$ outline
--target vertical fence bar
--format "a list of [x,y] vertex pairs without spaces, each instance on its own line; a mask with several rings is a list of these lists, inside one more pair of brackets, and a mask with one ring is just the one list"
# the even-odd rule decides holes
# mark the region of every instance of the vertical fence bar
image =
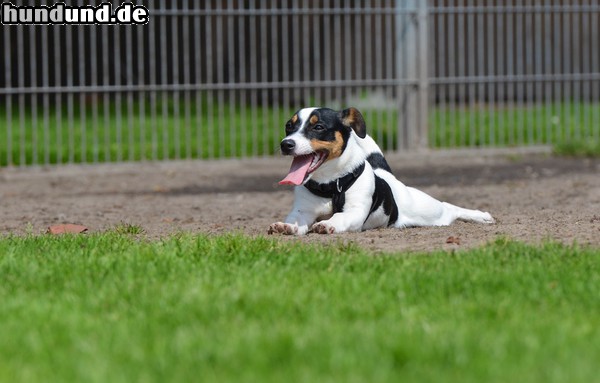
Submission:
[[[571,27],[571,14],[567,12],[563,13],[562,37],[563,47],[564,51],[562,53],[563,73],[572,73],[571,60],[569,56],[572,54],[570,45],[571,43],[570,33]],[[565,121],[565,127],[561,133],[561,140],[565,140],[568,139],[568,132],[570,129],[571,121],[569,101],[572,96],[571,89],[567,81],[563,81],[561,84],[562,88],[561,112],[563,121]]]
[[[553,14],[553,39],[554,43],[553,52],[553,73],[562,73],[562,63],[561,59],[562,43],[561,39],[562,33],[561,31],[562,27],[562,20],[561,13],[555,12]],[[553,100],[553,124],[555,124],[555,128],[553,134],[553,138],[555,142],[560,139],[561,127],[565,120],[561,112],[562,109],[560,103],[562,99],[562,87],[560,81],[554,81]]]
[[[309,22],[311,17],[306,13],[308,8],[307,2],[300,0],[302,2],[297,7],[303,11],[300,20],[298,27],[298,36],[300,41],[302,53],[298,59],[301,64],[299,69],[297,81],[301,82],[310,81],[310,41],[309,37],[311,32]],[[314,102],[311,98],[311,91],[310,87],[302,87],[301,96],[301,103],[304,104],[310,101]]]
[[[115,103],[115,119],[116,137],[115,135],[116,142],[115,144],[117,148],[117,161],[119,162],[123,161],[123,92],[121,91],[116,92],[114,97]],[[115,68],[115,86],[123,85],[123,73],[121,57],[121,31],[118,26],[114,33],[114,38],[115,40],[113,53],[116,58],[114,62]]]
[[[181,85],[179,70],[180,44],[178,27],[180,18],[185,17],[179,10],[177,3],[178,2],[172,3],[172,9],[174,12],[171,23],[171,36],[172,54],[171,71],[172,78],[171,83],[175,85]],[[181,159],[181,130],[180,107],[180,90],[174,90],[171,94],[173,106],[172,107],[172,115],[169,120],[172,120],[173,130],[173,138],[172,142],[174,147],[172,153],[169,150],[168,158]]]
[[[497,92],[496,116],[497,128],[496,136],[498,145],[506,145],[505,132],[506,134],[506,121],[505,117],[506,109],[506,96],[505,91],[507,83],[503,82],[497,84],[496,90]],[[501,76],[506,74],[504,63],[505,64],[504,58],[506,55],[505,46],[506,48],[504,37],[506,32],[505,30],[504,21],[506,16],[504,13],[498,12],[496,16],[496,23],[497,27],[496,40],[496,75]]]
[[[381,134],[378,137],[378,142],[382,142],[384,133],[387,135],[388,139],[384,149],[388,151],[396,150],[394,135],[397,118],[394,117],[394,108],[387,107],[385,118],[385,131],[382,130]],[[385,52],[385,66],[381,68],[385,78],[396,78],[394,71],[394,48],[397,44],[394,39],[388,37],[385,40],[384,48]],[[385,36],[395,36],[394,23],[396,15],[388,13],[386,13],[383,18],[382,34]],[[385,90],[385,95],[388,100],[394,100],[394,92],[398,88],[393,86],[387,86]],[[382,6],[387,7],[391,6],[390,1],[384,1]]]
[[[190,40],[191,36],[190,31],[190,21],[188,3],[184,1],[182,11],[182,27],[183,35],[182,40],[183,44],[183,56],[184,66],[183,80],[184,84],[189,85],[191,84],[191,74],[192,62],[190,62]],[[190,90],[184,90],[184,126],[185,148],[185,158],[189,160],[192,158],[192,141],[191,110],[190,111],[191,103],[191,94]]]
[[[86,94],[82,92],[79,97],[80,127],[79,126],[80,137],[81,162],[86,163],[89,161],[87,155],[87,127],[86,104]],[[86,46],[90,46],[86,42],[86,26],[80,25],[78,28],[78,43],[79,79],[79,85],[82,86],[87,85],[87,80],[85,75],[86,61]]]
[[[515,139],[516,113],[517,106],[515,97],[516,97],[515,91],[516,87],[514,81],[509,81],[506,86],[506,96],[509,107],[507,111],[507,130],[505,139],[505,143],[509,145],[513,144]],[[515,74],[515,41],[514,32],[515,24],[514,26],[515,17],[513,13],[507,15],[506,40],[506,63],[505,72],[507,76],[511,76]]]
[[[485,44],[485,33],[486,29],[485,20],[485,14],[482,8],[478,5],[477,10],[477,67],[479,76],[486,77],[485,58],[486,49]],[[481,81],[478,85],[478,105],[477,109],[478,117],[478,129],[477,139],[474,143],[479,146],[484,145],[485,129],[485,114],[486,92],[486,82]]]
[[[261,146],[262,156],[266,156],[270,154],[269,141],[269,125],[269,116],[270,114],[268,102],[268,90],[264,88],[261,91],[260,99],[261,109],[261,138],[262,144]],[[267,23],[267,18],[263,12],[261,14],[259,22],[260,26],[259,33],[260,31],[260,57],[264,58],[269,57],[268,48]],[[260,65],[260,82],[264,84],[268,82],[268,63],[266,59],[262,59]],[[267,5],[265,0],[261,0],[259,4],[259,8],[261,11],[267,9]]]
[[[169,148],[171,144],[170,134],[169,113],[169,93],[164,89],[161,93],[161,108],[162,150],[162,160],[165,160],[169,158]],[[167,68],[170,62],[169,58],[172,57],[167,50],[167,39],[168,35],[167,26],[167,17],[162,17],[160,25],[160,53],[162,60],[160,64],[160,85],[168,84],[168,73]],[[161,10],[168,11],[166,0],[162,0],[160,4]]]
[[[455,39],[456,25],[455,21],[456,15],[454,12],[447,15],[447,28],[444,32],[445,38],[446,56],[447,76],[451,79],[447,85],[447,126],[450,132],[449,136],[452,146],[461,146],[462,142],[457,128],[456,98],[457,96],[457,88],[455,79],[457,75],[456,62],[460,53],[457,54],[455,43]],[[456,8],[456,1],[449,1],[449,7]]]
[[[323,80],[327,81],[331,81],[333,78],[333,58],[332,51],[334,48],[331,39],[331,28],[333,24],[332,15],[323,14],[322,16],[324,21],[323,24],[324,25],[323,32],[323,62],[324,60]],[[328,104],[332,104],[333,95],[333,91],[331,87],[326,87],[323,92],[324,102]],[[328,1],[324,7],[331,5]]]
[[[246,16],[239,16],[239,27],[238,34],[239,46],[238,51],[239,63],[239,82],[242,83],[246,82],[247,78],[246,71],[247,59],[248,55],[246,53]],[[242,143],[241,146],[241,156],[245,158],[248,154],[248,146],[249,142],[248,135],[247,112],[248,105],[247,94],[247,90],[240,90],[240,128],[241,132],[240,137]],[[287,43],[282,45],[286,47]],[[282,56],[285,58],[288,56],[284,55]]]
[[[236,56],[235,51],[235,23],[236,16],[232,15],[228,15],[227,20],[227,47],[228,51],[227,55],[228,57],[227,76],[229,82],[236,82],[235,69]],[[237,143],[236,145],[237,125],[235,115],[237,107],[236,104],[236,91],[233,90],[228,92],[228,98],[227,98],[229,113],[229,143],[231,150],[230,155],[235,157],[238,153]],[[234,8],[234,4],[232,0],[227,0],[227,10],[233,12]],[[243,58],[243,55],[238,56]]]
[[[475,60],[476,56],[475,54],[476,50],[476,36],[475,29],[476,21],[474,13],[472,12],[467,15],[467,28],[468,34],[467,43],[469,48],[466,53],[468,57],[467,62],[468,70],[467,68],[466,76],[472,76],[476,74],[476,64]],[[476,130],[476,92],[477,88],[475,83],[470,83],[468,86],[468,130],[468,140],[465,144],[470,147],[475,146]],[[470,0],[466,3],[469,8],[473,8],[472,0]]]
[[[572,58],[572,73],[577,74],[582,73],[581,66],[582,62],[582,51],[581,46],[582,42],[580,38],[581,16],[581,12],[580,11],[572,13],[572,23],[571,46],[573,51]],[[571,106],[573,126],[574,131],[570,139],[580,140],[582,135],[581,128],[581,110],[580,106],[581,98],[581,81],[576,80],[572,82],[572,98],[570,104]],[[573,6],[581,6],[581,0],[574,3]]]
[[426,20],[420,20],[427,14],[421,11],[423,0],[410,0],[412,1],[399,2],[397,6],[397,45],[397,62],[398,78],[410,81],[412,85],[399,87],[399,110],[400,114],[398,130],[399,147],[406,149],[418,147],[420,138],[419,111],[421,80],[421,74],[416,60],[420,60],[419,41],[419,35],[426,35],[426,31],[419,25],[426,26]]
[[[517,145],[522,145],[524,141],[525,120],[524,116],[525,110],[525,101],[524,97],[525,91],[524,84],[520,82],[516,84],[516,90],[517,94],[516,98],[518,106],[517,112],[516,135]],[[524,32],[523,27],[523,15],[522,11],[519,11],[516,16],[516,37],[515,74],[522,75],[525,73],[524,66],[524,51],[522,37]],[[516,4],[522,6],[520,1]]]
[[[597,8],[592,16],[593,18],[591,23],[591,35],[590,46],[592,59],[591,60],[591,67],[593,68],[593,72],[600,73],[600,49],[594,47],[600,47],[600,33],[599,29],[600,17],[600,12]],[[598,79],[592,82],[592,86],[590,98],[590,104],[593,111],[591,119],[592,121],[592,137],[596,140],[600,140],[600,80]],[[599,7],[600,3],[597,0],[594,5]]]
[[[446,112],[447,106],[447,88],[446,84],[438,84],[435,91],[437,93],[438,101],[436,112],[437,119],[436,124],[441,146],[453,146],[452,142],[448,140],[449,135],[448,130],[447,116]],[[446,31],[445,14],[439,13],[437,16],[436,26],[437,24],[437,46],[435,55],[437,58],[437,76],[442,77],[449,77],[447,70],[447,61],[446,56],[447,46],[445,43],[445,39],[447,35]]]
[[[206,83],[213,83],[213,35],[212,18],[207,16],[205,23],[205,41],[206,47],[205,51],[206,57],[205,61],[206,63]],[[206,128],[208,145],[208,149],[207,153],[209,158],[215,158],[215,153],[214,132],[213,128],[214,120],[213,116],[214,106],[214,100],[212,94],[207,93],[206,100],[207,127]],[[208,3],[206,6],[209,7]]]
[[[581,121],[582,125],[585,130],[584,137],[591,137],[590,113],[591,109],[587,107],[589,105],[590,95],[590,82],[586,81],[581,84],[581,95],[579,101],[581,105],[581,113],[582,117]],[[581,70],[585,73],[592,73],[593,71],[590,65],[591,62],[589,52],[589,38],[587,39],[582,39],[582,45],[581,49],[582,53]],[[590,28],[591,12],[581,15],[581,27],[582,35],[585,36],[590,33]],[[591,1],[584,1],[583,6],[591,7]]]
[[[221,84],[225,83],[224,76],[224,52],[222,43],[224,39],[223,24],[224,15],[216,15],[216,42],[215,46],[216,50],[216,69],[217,73],[216,78],[216,83]],[[217,101],[217,122],[216,126],[217,132],[219,153],[218,154],[219,158],[225,158],[225,149],[227,141],[226,138],[224,125],[225,91],[220,89],[216,91]],[[222,5],[217,5],[217,7],[222,7]]]
[[[146,152],[146,141],[147,137],[146,126],[146,92],[142,90],[143,91],[138,92],[138,105],[139,111],[138,115],[139,137],[139,150],[140,154],[139,158],[143,161],[147,159]],[[137,69],[136,71],[138,80],[137,84],[142,85],[146,85],[146,60],[145,51],[146,41],[144,38],[145,32],[145,28],[137,28]]]
[[[271,38],[272,60],[271,77],[271,81],[275,82],[280,80],[279,49],[279,36],[280,34],[279,29],[281,25],[279,21],[281,17],[275,16],[271,16],[271,29],[270,34]],[[269,130],[274,129],[276,133],[273,136],[272,146],[275,154],[279,148],[278,142],[281,133],[281,128],[284,124],[285,115],[281,116],[281,107],[280,103],[281,97],[281,92],[279,88],[273,89],[272,103],[274,123],[273,127],[268,127]],[[272,0],[270,4],[271,9],[277,9],[277,2]]]
[[[377,18],[374,24],[371,15],[367,12],[365,19],[364,29],[362,32],[356,27],[357,33],[362,33],[363,37],[367,41],[364,45],[364,53],[365,57],[373,57],[373,52],[382,52],[381,45],[382,37],[376,35],[373,37],[371,32],[375,23],[375,29],[379,30],[379,25],[377,25]],[[373,69],[374,60],[367,60],[365,63],[365,78],[369,79],[374,78],[379,78],[380,74],[377,66]],[[377,127],[377,134],[375,135],[375,139],[379,144],[383,143],[384,132],[381,128],[380,120],[378,120],[376,125]],[[372,11],[371,4],[365,4],[369,11]],[[368,88],[370,92],[377,89],[374,86],[373,88]],[[375,9],[380,5],[375,2]],[[376,45],[373,50],[373,39]],[[359,41],[363,39],[358,37]]]
[[[337,82],[343,80],[343,70],[342,63],[340,59],[343,54],[342,45],[340,41],[335,41],[333,45],[334,45],[333,64],[333,80]],[[337,36],[342,36],[342,28],[341,17],[335,17],[331,16],[333,17],[333,26],[334,30],[333,35],[333,39]],[[342,99],[343,90],[340,86],[336,86],[333,95],[333,100],[336,102],[342,103],[341,97]],[[335,0],[332,7],[337,9],[341,7],[340,0]]]
[[[104,161],[108,162],[112,161],[112,154],[113,120],[111,116],[111,101],[109,92],[104,92],[102,95],[103,125],[104,142],[103,157]],[[110,64],[109,57],[112,56],[109,49],[110,45],[110,27],[101,27],[102,49],[101,47],[102,57],[102,83],[105,87],[110,85]],[[95,150],[94,153],[94,162],[98,158]],[[94,115],[98,113],[95,108],[92,112]],[[100,146],[99,141],[98,144]]]
[[[158,81],[157,79],[158,73],[156,49],[157,51],[157,25],[160,25],[160,20],[156,20],[156,22],[150,22],[148,27],[149,29],[149,57],[150,85],[157,85]],[[159,134],[158,129],[158,92],[154,90],[150,92],[150,108],[151,130],[151,149],[152,153],[151,157],[154,161],[158,160],[158,138]]]
[[[256,15],[250,15],[249,22],[249,27],[250,31],[249,35],[250,41],[250,82],[256,83],[258,74],[257,34]],[[257,107],[258,103],[257,96],[257,89],[250,89],[250,105],[252,144],[252,156],[256,157],[259,153],[258,132],[258,127],[256,123],[257,119]],[[250,12],[255,11],[254,2],[250,2]]]
[[[11,94],[7,94],[5,99],[6,107],[6,157],[6,165],[10,166],[14,164],[13,157],[13,150],[12,111],[12,103],[13,97]],[[11,41],[12,33],[11,35],[12,29],[10,28],[4,31],[4,46],[5,54],[4,58],[5,68],[5,76],[6,86],[11,88],[15,86],[12,74],[12,67],[11,63],[12,55],[12,46]]]
[[[67,107],[68,129],[68,163],[73,164],[75,160],[75,143],[74,104],[74,93],[70,91],[67,95]],[[66,26],[65,49],[66,47],[66,69],[67,77],[66,82],[67,86],[71,88],[74,84],[74,79],[75,71],[73,67],[74,62],[73,53],[73,34],[74,26]]]
[[[552,12],[544,12],[544,74],[549,74],[553,73],[552,58],[553,45],[552,44],[552,32],[553,28],[552,17]],[[544,84],[544,97],[545,119],[545,136],[544,144],[552,144],[552,88],[553,90],[552,82],[546,81]],[[544,0],[544,6],[547,10],[549,6],[546,0]]]
[[[379,55],[380,59],[376,61],[375,74],[376,79],[384,79],[385,64],[383,57],[383,43],[386,39],[383,34],[383,30],[384,26],[382,21],[381,6],[380,2],[375,2],[374,7],[376,12],[374,17],[366,15],[365,25],[367,20],[374,19],[373,26],[363,28],[361,24],[361,14],[355,15],[357,24],[355,29],[360,31],[364,29],[364,33],[368,38],[367,43],[361,46],[361,52],[365,52],[365,48],[371,46],[374,39],[375,41],[375,51]],[[383,137],[385,132],[384,127],[386,122],[384,118],[387,114],[387,103],[384,98],[386,93],[386,87],[372,87],[377,98],[381,97],[384,101],[381,106],[377,107],[377,119],[376,123],[378,133]],[[361,59],[356,60],[356,74],[354,78],[358,79],[362,78],[362,57],[371,57],[365,53],[360,55]],[[380,140],[376,141],[383,150],[388,150],[390,145],[390,136],[386,141]],[[367,6],[369,11],[373,9],[369,3]],[[373,77],[365,77],[369,79]]]
[[[56,135],[56,151],[55,162],[60,165],[63,161],[63,138],[62,113],[63,115],[62,106],[63,93],[57,93],[55,96],[55,117],[56,129],[55,127]],[[54,85],[56,87],[63,87],[61,69],[65,67],[64,58],[61,47],[61,32],[65,30],[56,28],[53,35],[54,39],[53,43],[55,48],[59,50],[60,54],[55,65],[55,70],[54,74],[55,78]]]
[[495,33],[494,14],[490,12],[487,16],[487,42],[486,46],[488,63],[486,72],[491,81],[488,83],[486,91],[488,119],[489,126],[488,127],[487,137],[482,137],[483,142],[485,142],[485,146],[494,146],[496,142],[495,138],[497,126],[496,127],[495,113],[496,115],[495,78],[497,76],[496,61],[495,55],[497,47],[495,41]]
[[[128,138],[128,142],[127,146],[128,150],[127,160],[132,161],[136,158],[135,154],[134,131],[135,133],[134,122],[134,93],[130,90],[126,92],[127,114],[127,121],[126,125]],[[133,86],[134,82],[133,80],[134,76],[133,71],[134,64],[133,57],[132,27],[125,27],[125,58],[126,78],[126,82],[129,87]]]
[[427,147],[428,131],[428,95],[429,85],[427,68],[429,60],[427,47],[428,37],[428,13],[426,0],[421,0],[418,2],[417,15],[417,32],[419,40],[417,46],[418,62],[417,66],[418,84],[417,93],[418,91],[418,114],[419,118],[417,122],[417,136],[414,142],[416,146],[413,146],[414,149],[423,149]]
[[[92,152],[92,161],[96,164],[99,160],[100,145],[98,135],[99,135],[98,128],[98,96],[95,91],[92,95],[92,143],[93,147]],[[97,28],[90,28],[90,35],[91,43],[90,41],[92,58],[90,61],[91,81],[91,85],[94,86],[98,84],[97,52],[98,52],[97,46],[96,31]],[[108,54],[106,54],[106,61],[108,61]],[[101,26],[104,31],[107,28]],[[107,40],[106,44],[108,44]]]
[[[537,13],[533,15],[534,32],[533,35],[533,67],[535,68],[534,72],[537,76],[543,74],[542,55],[542,51],[544,47],[542,36],[543,32],[542,27],[542,13]],[[535,81],[533,89],[533,93],[534,111],[532,111],[536,133],[535,143],[540,145],[543,141],[543,128],[542,119],[543,115],[542,110],[542,103],[543,81]]]
[[[26,116],[25,109],[25,94],[20,92],[18,96],[19,120],[19,164],[21,167],[27,165],[25,154],[26,133],[25,120]],[[24,49],[17,49],[17,60],[18,82],[19,87],[25,87],[24,56]],[[16,26],[17,42],[17,47],[20,48],[24,47],[24,26]]]
[[[203,98],[201,89],[195,92],[195,115],[196,121],[195,125],[196,133],[196,150],[198,158],[202,159],[204,155],[203,144],[204,146],[204,123],[202,103]],[[196,36],[195,41],[194,50],[195,72],[195,83],[197,84],[202,83],[203,62],[206,62],[202,57],[202,53],[201,26],[201,19],[199,15],[195,15],[194,18],[194,35]],[[197,9],[200,9],[197,3],[196,5]]]
[[[34,93],[30,95],[31,107],[30,105],[31,123],[30,127],[31,131],[31,147],[32,153],[31,164],[35,165],[39,164],[39,153],[40,149],[39,146],[40,140],[39,136],[40,130],[38,124],[38,95]],[[37,60],[37,51],[36,26],[27,26],[26,29],[29,34],[29,53],[30,65],[29,69],[30,77],[30,87],[38,87],[37,68],[38,65]],[[21,45],[22,49],[25,50],[25,46]],[[24,75],[24,85],[26,80]],[[26,135],[21,138],[26,139]]]
[[[43,124],[44,164],[46,165],[50,164],[50,96],[48,92],[44,92],[42,97],[43,109]],[[48,33],[43,32],[41,35],[42,40],[40,50],[42,53],[42,84],[45,88],[49,88],[50,84],[49,80],[50,76],[49,70],[50,66],[49,61],[49,54]],[[55,29],[54,33],[58,32]]]
[[[573,12],[571,18],[573,22],[571,25],[571,45],[574,53],[571,56],[571,62],[573,73],[582,73],[581,68],[581,45],[583,42],[580,36],[581,18],[582,12]],[[581,80],[575,80],[571,85],[573,92],[570,104],[573,117],[573,127],[574,131],[570,139],[580,140],[582,136],[582,126],[583,122],[581,120]],[[581,6],[581,0],[577,1],[577,5]]]
[[[534,61],[534,48],[533,43],[535,30],[533,14],[527,12],[524,16],[524,23],[525,43],[523,75],[528,78],[535,73],[533,69]],[[535,132],[534,107],[535,109],[534,85],[534,81],[526,81],[524,87],[525,93],[524,97],[526,105],[524,109],[526,116],[525,120],[526,139],[526,143],[530,144],[534,143],[535,137]]]
[[[464,77],[467,75],[465,66],[466,56],[466,50],[465,43],[467,34],[465,31],[466,26],[465,19],[465,13],[459,11],[457,17],[457,22],[456,24],[458,29],[457,34],[457,70],[456,72],[459,77]],[[466,97],[466,86],[464,82],[458,84],[458,95],[457,100],[454,105],[458,108],[459,124],[455,129],[458,130],[461,140],[461,146],[465,146],[468,144],[467,123],[467,119],[465,119],[465,110],[464,106]],[[464,2],[460,0],[456,3],[458,7],[464,7]]]

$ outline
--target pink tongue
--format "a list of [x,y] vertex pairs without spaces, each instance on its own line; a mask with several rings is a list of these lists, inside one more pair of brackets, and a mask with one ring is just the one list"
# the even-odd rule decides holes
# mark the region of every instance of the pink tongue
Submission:
[[301,156],[294,157],[288,174],[283,180],[279,181],[279,185],[301,185],[305,178],[313,158],[313,155],[305,155]]

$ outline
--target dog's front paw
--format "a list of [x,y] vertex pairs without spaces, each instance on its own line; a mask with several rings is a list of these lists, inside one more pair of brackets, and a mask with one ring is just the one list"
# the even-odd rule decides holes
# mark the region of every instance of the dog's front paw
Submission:
[[329,224],[324,222],[319,222],[317,223],[316,223],[312,226],[310,231],[314,233],[321,234],[331,234],[335,233],[335,228]]
[[271,224],[268,230],[268,234],[277,234],[294,235],[298,234],[298,227],[297,225],[280,222],[275,223]]

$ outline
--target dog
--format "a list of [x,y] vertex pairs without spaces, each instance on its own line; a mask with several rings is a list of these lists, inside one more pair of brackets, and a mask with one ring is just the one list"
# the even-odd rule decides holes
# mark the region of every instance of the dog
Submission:
[[367,133],[364,118],[358,110],[352,107],[338,112],[328,108],[311,107],[298,110],[285,125],[286,136],[280,144],[282,154],[294,157],[288,175],[278,184],[295,186],[293,206],[285,221],[271,224],[268,230],[269,234],[303,235],[310,232],[324,234],[355,232],[382,227],[400,228],[426,226],[446,226],[457,220],[489,224],[495,221],[488,212],[462,208],[436,199],[417,189],[406,186],[394,176],[380,148]]

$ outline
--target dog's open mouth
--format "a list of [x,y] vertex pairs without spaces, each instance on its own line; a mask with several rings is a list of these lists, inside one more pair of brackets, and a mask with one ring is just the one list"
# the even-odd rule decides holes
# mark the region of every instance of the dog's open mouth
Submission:
[[309,174],[315,171],[324,162],[327,157],[327,153],[322,151],[318,151],[307,155],[295,156],[292,163],[288,175],[278,183],[282,185],[301,185]]

